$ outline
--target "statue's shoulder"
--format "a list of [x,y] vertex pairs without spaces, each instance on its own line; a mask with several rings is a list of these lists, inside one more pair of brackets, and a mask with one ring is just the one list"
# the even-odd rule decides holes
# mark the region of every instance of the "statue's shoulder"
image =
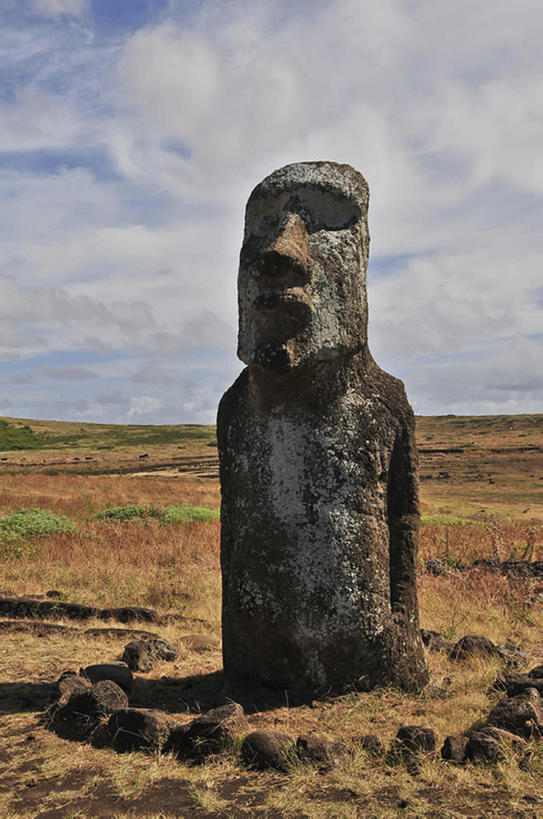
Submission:
[[246,367],[235,381],[223,395],[219,403],[218,410],[218,424],[239,413],[240,408],[247,398],[249,390],[249,371]]
[[403,425],[412,426],[414,423],[414,415],[413,410],[408,400],[404,384],[402,380],[381,369],[373,360],[369,369],[369,378],[372,389],[389,410],[394,417]]

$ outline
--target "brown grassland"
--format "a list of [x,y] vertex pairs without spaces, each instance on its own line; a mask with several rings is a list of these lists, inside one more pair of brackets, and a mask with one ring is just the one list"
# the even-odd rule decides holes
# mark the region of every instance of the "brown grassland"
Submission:
[[[353,760],[326,774],[294,762],[288,773],[246,771],[233,751],[192,767],[166,755],[125,754],[61,739],[38,723],[55,681],[63,670],[119,658],[127,639],[83,634],[96,621],[40,637],[32,631],[0,630],[0,816],[64,817],[77,816],[455,817],[468,816],[533,817],[543,814],[543,743],[536,747],[530,770],[522,770],[513,755],[489,766],[454,766],[433,755],[419,759],[416,766],[371,757],[357,745],[357,737],[374,732],[388,745],[402,723],[433,726],[440,740],[481,720],[501,695],[489,688],[502,670],[496,660],[453,661],[443,654],[428,653],[431,684],[413,696],[390,688],[366,694],[350,693],[297,707],[283,706],[250,714],[251,726],[279,729],[295,736],[313,731],[356,748]],[[174,644],[182,634],[200,632],[220,637],[219,522],[194,520],[166,524],[155,516],[123,521],[96,518],[105,509],[132,504],[162,508],[181,503],[217,509],[220,499],[213,427],[126,428],[6,419],[9,430],[19,434],[17,446],[0,452],[0,516],[33,507],[70,518],[77,529],[23,542],[21,549],[0,549],[0,593],[6,596],[37,596],[56,588],[68,601],[99,606],[141,605],[179,616],[157,630]],[[483,570],[455,571],[455,567],[483,557],[542,559],[543,537],[543,416],[448,417],[416,419],[420,461],[422,522],[419,561],[420,624],[454,640],[468,633],[482,633],[496,642],[521,644],[528,657],[526,669],[543,662],[541,587],[536,580],[512,579]],[[206,680],[212,688],[222,667],[220,649],[199,653],[182,648],[175,663],[160,662],[151,673],[138,675],[137,704],[166,709],[181,723],[206,704]],[[450,569],[438,577],[424,572],[430,557],[440,557]]]

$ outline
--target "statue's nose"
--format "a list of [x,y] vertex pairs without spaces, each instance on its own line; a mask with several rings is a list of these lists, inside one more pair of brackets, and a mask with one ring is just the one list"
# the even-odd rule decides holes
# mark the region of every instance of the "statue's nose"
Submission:
[[308,248],[308,234],[303,220],[298,214],[289,212],[283,219],[279,230],[274,240],[267,246],[262,254],[258,268],[258,275],[279,284],[291,279],[293,284],[303,283],[309,278],[311,270],[311,261]]

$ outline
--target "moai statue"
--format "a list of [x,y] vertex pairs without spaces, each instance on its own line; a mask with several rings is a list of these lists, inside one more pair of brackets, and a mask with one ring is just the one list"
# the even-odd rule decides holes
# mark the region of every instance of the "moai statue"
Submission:
[[387,682],[408,690],[420,687],[428,678],[419,631],[415,571],[419,515],[414,419],[402,382],[382,371],[372,359],[367,342],[366,272],[369,244],[367,223],[368,185],[353,167],[324,161],[286,165],[264,179],[249,196],[239,271],[239,357],[247,366],[221,400],[217,419],[222,499],[223,655],[225,673],[230,684],[256,683],[304,697],[321,692],[371,688]]

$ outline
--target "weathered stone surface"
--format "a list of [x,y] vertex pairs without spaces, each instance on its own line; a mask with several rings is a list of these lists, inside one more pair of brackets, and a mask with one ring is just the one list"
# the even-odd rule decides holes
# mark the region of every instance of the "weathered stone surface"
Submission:
[[497,680],[495,686],[496,688],[505,690],[509,697],[515,696],[525,691],[530,688],[535,688],[542,697],[543,695],[543,678],[534,678],[526,674],[508,674],[502,679]]
[[296,742],[297,753],[300,760],[309,763],[313,765],[323,772],[331,770],[339,766],[349,760],[353,758],[353,750],[343,744],[331,741],[322,737],[311,735],[300,735]]
[[110,680],[103,680],[96,683],[86,690],[73,692],[65,704],[56,709],[51,723],[54,731],[64,738],[77,739],[88,739],[92,734],[102,719],[120,709],[128,707],[128,698],[120,687]]
[[110,680],[114,682],[118,685],[130,696],[133,689],[133,677],[131,672],[127,665],[123,662],[112,662],[108,663],[94,664],[81,669],[80,674],[88,679],[93,683],[103,680]]
[[229,703],[206,712],[187,725],[177,727],[171,731],[165,751],[172,751],[181,759],[185,758],[202,759],[209,755],[217,753],[234,746],[236,737],[248,730],[249,725],[242,706],[237,703]]
[[488,724],[504,729],[521,737],[529,738],[540,738],[543,734],[543,711],[541,699],[537,689],[529,688],[522,693],[500,701],[490,712],[487,720]]
[[151,643],[141,640],[135,640],[127,644],[124,648],[122,660],[133,671],[149,672],[155,666],[159,658]]
[[437,738],[435,733],[432,728],[418,725],[406,725],[400,727],[397,733],[396,742],[396,749],[402,751],[404,750],[410,753],[431,753],[435,751],[437,743]]
[[466,659],[472,657],[479,657],[483,658],[493,656],[499,656],[498,650],[495,644],[483,635],[476,635],[470,634],[463,637],[455,643],[451,650],[451,657],[454,659]]
[[133,640],[125,646],[122,659],[132,671],[137,671],[148,672],[161,660],[174,661],[178,655],[178,650],[169,642],[161,638]]
[[244,739],[241,749],[241,757],[244,764],[251,768],[260,769],[273,768],[283,771],[287,771],[293,762],[297,760],[297,752],[296,745],[292,737],[285,733],[276,731],[256,731],[251,733]]
[[384,756],[385,752],[385,746],[379,737],[374,734],[367,734],[361,736],[359,740],[360,747],[368,753],[377,757]]
[[222,495],[223,653],[225,673],[233,688],[243,680],[306,695],[350,687],[369,688],[389,682],[410,690],[427,682],[427,671],[418,628],[415,570],[419,515],[414,419],[401,382],[382,371],[373,361],[367,343],[366,271],[369,243],[367,224],[368,189],[363,177],[350,167],[324,161],[286,166],[268,177],[250,194],[239,271],[239,356],[248,366],[222,399],[217,420]]
[[96,616],[100,619],[105,620],[115,620],[124,623],[128,623],[139,620],[143,622],[158,623],[160,619],[156,611],[147,608],[135,606],[127,606],[116,608],[110,608],[99,610]]
[[111,743],[115,750],[122,752],[128,752],[136,750],[143,750],[150,751],[160,749],[167,740],[173,724],[167,714],[159,710],[147,709],[125,708],[115,712],[110,718],[108,724],[108,731],[111,738]]
[[461,763],[465,760],[467,744],[468,744],[468,735],[451,735],[446,738],[441,749],[441,755],[443,759],[457,763]]
[[66,702],[73,693],[81,693],[91,688],[92,683],[86,678],[73,671],[69,670],[62,673],[56,684],[57,699],[62,702]]
[[515,734],[503,729],[488,725],[479,728],[479,732],[492,737],[499,743],[502,749],[511,750],[518,753],[526,753],[530,747],[527,741]]
[[494,762],[498,760],[500,753],[500,745],[497,739],[488,734],[481,731],[476,731],[469,736],[466,748],[465,756],[465,760],[475,763]]

